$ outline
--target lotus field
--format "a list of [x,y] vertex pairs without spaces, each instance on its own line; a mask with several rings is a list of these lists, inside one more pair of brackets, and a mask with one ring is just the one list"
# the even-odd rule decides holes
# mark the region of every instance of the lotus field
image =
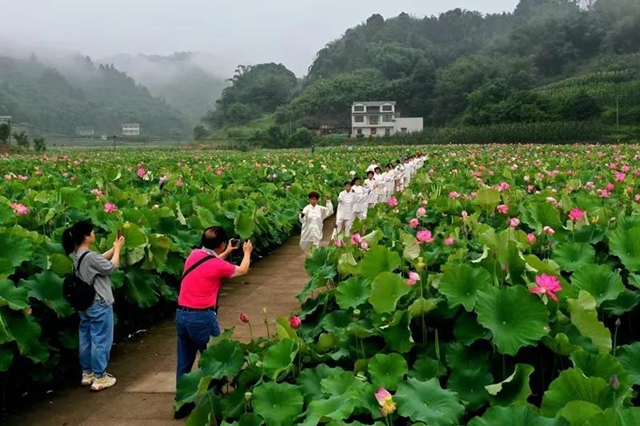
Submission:
[[[639,425],[636,386],[640,384],[640,335],[637,309],[640,299],[640,175],[638,146],[451,146],[332,149],[246,153],[170,152],[166,151],[78,152],[65,156],[1,158],[0,169],[0,361],[0,378],[10,393],[32,381],[48,381],[73,366],[77,340],[76,320],[61,294],[62,276],[72,268],[59,245],[61,230],[72,221],[88,218],[99,227],[97,249],[109,248],[118,229],[123,228],[126,241],[124,266],[115,280],[119,328],[126,330],[148,314],[167,311],[175,299],[183,260],[204,227],[217,223],[256,244],[258,256],[263,256],[298,231],[298,213],[311,189],[331,195],[335,201],[344,181],[361,174],[373,156],[383,163],[419,149],[429,157],[408,188],[370,211],[367,220],[354,223],[353,232],[312,253],[305,263],[311,279],[300,294],[301,312],[277,320],[277,329],[246,344],[233,339],[232,328],[213,340],[200,359],[198,368],[178,383],[178,404],[197,403],[187,425],[315,425],[321,423],[332,425]],[[243,317],[222,327],[259,327],[270,319],[267,311],[262,318]]]

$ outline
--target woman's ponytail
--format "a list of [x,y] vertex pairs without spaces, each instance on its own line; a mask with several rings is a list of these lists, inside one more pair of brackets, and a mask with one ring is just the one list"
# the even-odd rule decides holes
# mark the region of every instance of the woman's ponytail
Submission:
[[76,251],[77,247],[84,242],[85,238],[89,236],[93,230],[93,225],[87,221],[81,221],[64,230],[62,236],[62,244],[65,254],[68,255]]

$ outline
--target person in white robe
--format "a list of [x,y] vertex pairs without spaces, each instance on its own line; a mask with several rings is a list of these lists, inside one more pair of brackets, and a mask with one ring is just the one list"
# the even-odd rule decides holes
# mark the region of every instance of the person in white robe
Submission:
[[351,181],[349,181],[344,183],[344,190],[339,194],[335,228],[334,233],[334,237],[344,232],[345,235],[350,235],[352,225],[354,218],[354,206],[357,200],[357,194],[352,189]]
[[370,194],[370,190],[362,186],[361,178],[355,177],[352,182],[352,190],[356,195],[356,200],[353,209],[354,219],[363,220],[365,219],[367,215],[369,194]]
[[387,201],[394,195],[395,191],[395,170],[391,164],[387,164],[385,173],[383,173],[384,177],[386,190],[385,199]]
[[367,174],[369,172],[375,172],[375,169],[379,167],[379,166],[376,159],[372,159],[372,161],[371,163],[366,170]]
[[413,174],[413,165],[411,162],[409,157],[408,156],[405,160],[404,169],[405,167],[404,174],[404,180],[403,185],[406,189],[409,185]]
[[319,247],[321,241],[323,237],[323,230],[324,220],[333,214],[334,210],[330,197],[326,196],[326,207],[317,204],[320,197],[319,193],[312,191],[309,195],[309,204],[303,209],[299,215],[299,220],[302,225],[300,244],[301,249],[308,252],[312,246]]
[[385,195],[386,191],[385,180],[380,167],[376,167],[374,178],[377,184],[375,191],[375,197],[376,203],[381,203],[385,201]]
[[376,189],[377,191],[378,182],[374,178],[375,173],[372,171],[367,171],[367,178],[364,183],[364,188],[368,191],[367,204],[367,208],[370,209],[376,204],[377,200],[377,194]]
[[403,191],[404,189],[404,184],[405,168],[401,161],[397,159],[395,170],[396,171],[395,176],[395,181],[396,191]]

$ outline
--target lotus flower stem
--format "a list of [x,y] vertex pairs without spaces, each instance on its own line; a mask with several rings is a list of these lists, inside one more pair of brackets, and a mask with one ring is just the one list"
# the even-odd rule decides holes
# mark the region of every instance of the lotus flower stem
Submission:
[[207,395],[210,403],[211,411],[211,419],[214,425],[214,426],[218,426],[217,419],[216,420],[215,410],[212,398],[210,392],[207,392]]
[[614,358],[616,356],[617,348],[617,336],[619,327],[621,324],[621,322],[619,318],[618,318],[615,323],[615,328],[613,342],[613,354]]
[[266,328],[267,334],[267,338],[270,338],[271,336],[269,327],[269,323],[267,313],[267,309],[263,307],[264,323]]
[[253,340],[253,336],[251,323],[249,322],[247,323],[249,328],[250,333],[250,337],[252,341]]

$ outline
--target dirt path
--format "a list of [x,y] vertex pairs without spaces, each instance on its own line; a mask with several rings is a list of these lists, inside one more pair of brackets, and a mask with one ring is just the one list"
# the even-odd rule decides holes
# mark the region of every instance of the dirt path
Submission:
[[[175,387],[176,347],[175,327],[172,319],[158,323],[141,341],[121,343],[114,347],[109,370],[118,380],[117,386],[96,394],[81,386],[65,388],[52,394],[50,399],[34,405],[29,411],[12,416],[4,425],[9,426],[121,426],[159,426],[179,424],[183,422],[173,420],[173,402]],[[263,307],[267,308],[270,320],[275,324],[276,318],[299,310],[299,303],[295,297],[309,280],[303,265],[305,257],[299,246],[299,237],[293,237],[270,256],[255,264],[248,275],[226,283],[220,294],[220,310],[219,314],[221,329],[236,327],[234,337],[241,340],[249,340],[249,329],[238,320],[241,312],[247,313],[254,324],[254,335],[267,335],[261,320]],[[325,224],[324,245],[329,239],[334,225],[331,217]]]

